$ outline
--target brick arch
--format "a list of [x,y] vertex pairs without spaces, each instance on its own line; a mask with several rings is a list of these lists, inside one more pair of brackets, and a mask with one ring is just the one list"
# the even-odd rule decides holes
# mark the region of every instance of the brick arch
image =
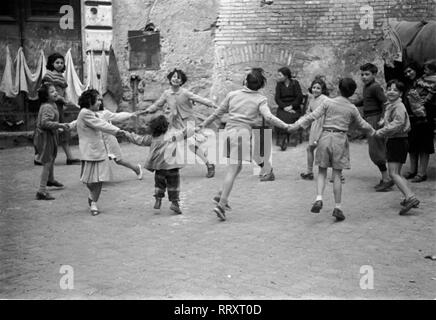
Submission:
[[254,43],[255,44],[241,45],[232,45],[231,47],[223,46],[215,46],[215,60],[217,68],[234,65],[257,62],[281,65],[291,65],[294,54],[291,50],[279,47],[275,45]]

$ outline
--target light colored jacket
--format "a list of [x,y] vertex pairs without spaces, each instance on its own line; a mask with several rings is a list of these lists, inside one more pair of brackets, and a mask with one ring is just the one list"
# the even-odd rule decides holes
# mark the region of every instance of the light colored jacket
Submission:
[[402,102],[401,97],[395,101],[386,105],[385,112],[383,120],[384,124],[383,128],[377,130],[377,135],[389,138],[393,138],[408,137],[408,133],[410,130],[410,123],[408,114],[406,108]]
[[79,148],[81,155],[81,159],[87,161],[99,161],[107,159],[108,155],[104,142],[102,132],[113,135],[115,135],[120,130],[119,128],[98,117],[95,112],[85,108],[82,108],[79,113],[76,123],[79,140]]
[[358,128],[365,130],[369,133],[373,133],[374,129],[361,117],[357,107],[350,102],[347,98],[340,96],[326,100],[312,112],[299,119],[295,124],[304,128],[308,127],[312,122],[324,116],[324,120],[322,126],[325,128],[335,129],[347,132],[352,122],[356,124]]
[[204,126],[207,126],[216,119],[220,119],[225,113],[229,114],[228,120],[226,124],[226,129],[239,128],[237,129],[243,128],[247,129],[251,132],[252,127],[259,123],[260,116],[263,116],[266,122],[283,129],[287,129],[287,124],[276,117],[272,114],[268,106],[266,97],[257,91],[251,90],[245,86],[243,89],[233,91],[229,93],[220,105],[218,109],[203,122]]
[[169,113],[174,117],[179,117],[183,120],[193,117],[193,108],[192,101],[214,108],[216,107],[214,103],[210,100],[195,94],[188,90],[184,88],[180,88],[176,93],[171,89],[165,90],[159,99],[155,102],[148,109],[151,113],[161,108],[162,110],[166,103],[169,109]]

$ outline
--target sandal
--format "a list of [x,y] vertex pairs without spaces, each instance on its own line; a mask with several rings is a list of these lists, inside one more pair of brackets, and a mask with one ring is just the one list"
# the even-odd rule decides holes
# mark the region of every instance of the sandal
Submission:
[[414,177],[418,174],[415,172],[416,173],[408,172],[404,175],[404,178],[408,180],[409,179],[415,178]]
[[314,176],[312,172],[308,172],[310,173],[301,173],[300,176],[302,179],[307,180],[313,180],[314,178]]
[[411,180],[412,183],[417,183],[422,182],[427,180],[427,176],[426,175],[422,175],[418,174],[412,179]]

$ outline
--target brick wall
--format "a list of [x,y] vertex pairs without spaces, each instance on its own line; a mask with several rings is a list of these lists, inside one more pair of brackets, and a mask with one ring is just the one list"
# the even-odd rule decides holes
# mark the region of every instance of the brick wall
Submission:
[[308,86],[315,75],[322,74],[326,76],[330,88],[335,88],[339,76],[352,76],[358,81],[359,65],[367,61],[371,61],[382,67],[381,55],[372,47],[382,34],[382,27],[390,19],[417,21],[424,19],[435,20],[435,0],[405,0],[401,1],[385,0],[370,1],[366,0],[318,0],[314,1],[298,0],[275,0],[271,5],[263,4],[261,0],[220,0],[218,27],[215,38],[215,65],[213,94],[220,98],[228,91],[240,86],[243,76],[243,71],[246,66],[256,65],[264,68],[270,80],[265,91],[273,107],[273,92],[275,85],[274,76],[277,69],[282,66],[289,66],[304,88]]

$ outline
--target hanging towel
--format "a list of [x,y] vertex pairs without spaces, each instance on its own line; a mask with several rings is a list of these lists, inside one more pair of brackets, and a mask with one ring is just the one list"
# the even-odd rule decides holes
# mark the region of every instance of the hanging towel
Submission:
[[105,51],[102,51],[100,67],[101,67],[100,78],[99,85],[100,83],[99,90],[100,94],[103,95],[107,92],[107,88],[108,68],[108,64],[106,56]]
[[[65,90],[65,96],[67,100],[75,104],[78,104],[78,99],[84,90],[85,91],[87,89],[89,82],[82,84],[75,70],[73,61],[71,53],[71,49],[69,49],[65,56],[65,64],[66,68],[64,76],[68,85]],[[87,55],[87,61],[89,61],[89,55]],[[89,71],[90,63],[87,63]]]
[[41,84],[43,76],[45,72],[45,59],[43,51],[41,51],[35,72],[33,73],[28,66],[23,52],[23,48],[21,46],[18,50],[16,58],[15,75],[15,79],[13,79],[13,71],[12,60],[10,56],[9,47],[6,45],[6,63],[4,72],[0,86],[0,91],[4,92],[7,97],[14,98],[22,91],[27,93],[30,100],[34,100],[38,99],[37,91]]
[[118,67],[114,51],[112,47],[113,46],[110,47],[109,62],[107,80],[107,91],[111,93],[112,97],[114,98],[117,103],[119,103],[122,98],[123,94],[123,90],[122,85],[121,78]]
[[10,54],[9,47],[7,44],[6,49],[6,62],[5,67],[0,85],[0,91],[4,93],[5,93],[6,97],[12,98],[17,96],[18,92],[17,88],[15,86],[13,78],[13,63]]
[[[29,100],[38,100],[38,95],[37,90],[41,85],[43,77],[45,73],[45,59],[43,51],[41,49],[40,55],[36,69],[33,74],[27,64],[22,48],[20,48],[19,53],[21,61],[21,67],[24,71],[24,78],[20,78],[20,90],[27,92]],[[22,74],[20,71],[20,75]]]
[[89,89],[94,89],[99,90],[99,78],[98,80],[96,69],[94,56],[93,51],[91,51],[90,56],[90,63],[88,68],[89,72],[88,73],[88,77]]

